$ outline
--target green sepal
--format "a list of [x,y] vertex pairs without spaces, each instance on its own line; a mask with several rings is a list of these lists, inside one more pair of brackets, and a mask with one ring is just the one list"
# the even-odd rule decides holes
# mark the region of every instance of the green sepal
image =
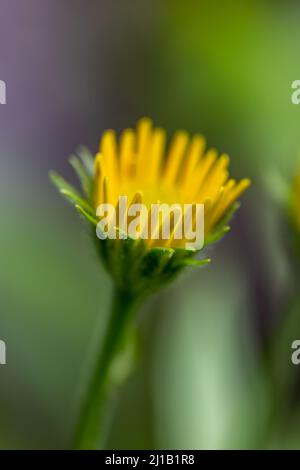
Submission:
[[162,248],[156,247],[151,249],[150,249],[144,257],[142,263],[140,271],[143,276],[147,276],[148,278],[152,278],[160,274],[172,257],[174,253],[174,249],[170,248]]
[[66,199],[73,203],[76,208],[76,205],[80,205],[83,208],[90,212],[93,212],[92,206],[84,199],[79,195],[73,192],[66,189],[61,189],[60,192],[62,195],[66,197]]
[[241,205],[240,201],[236,201],[232,206],[229,211],[227,211],[225,215],[216,226],[212,233],[206,237],[205,242],[205,246],[215,243],[223,238],[225,234],[229,232],[230,230],[230,226],[228,225],[229,221],[233,218],[234,215]]
[[288,183],[288,178],[286,178],[280,173],[278,169],[274,168],[269,168],[265,175],[263,179],[268,189],[270,194],[276,203],[281,206],[285,206],[287,200],[289,200],[290,194],[290,187]]
[[58,174],[52,171],[49,174],[50,178],[53,183],[58,189],[59,191],[67,200],[75,205],[79,205],[87,211],[93,213],[93,209],[89,202],[81,197],[81,196],[75,188],[63,178]]
[[220,229],[221,230],[215,231],[209,236],[207,240],[206,245],[209,245],[217,242],[223,238],[231,229],[230,226],[225,226]]
[[76,150],[76,155],[78,155],[81,161],[84,166],[86,172],[93,180],[94,176],[94,157],[92,153],[85,147],[83,146],[79,146]]
[[91,213],[86,210],[81,206],[79,204],[75,204],[75,207],[79,212],[82,215],[91,223],[96,227],[99,221],[94,214]]
[[53,171],[50,171],[49,174],[50,179],[55,186],[56,186],[60,193],[61,192],[64,190],[74,194],[75,197],[75,195],[80,197],[78,191],[69,183],[62,177],[60,175]]
[[92,200],[93,194],[94,183],[93,178],[87,171],[84,165],[76,155],[72,155],[69,160],[70,163],[77,175],[79,179],[81,186],[82,190],[86,197],[90,200]]
[[228,224],[235,214],[240,207],[241,205],[242,204],[238,201],[237,201],[233,203],[231,207],[226,213],[224,216],[216,226],[216,230],[218,231],[221,226],[228,225]]
[[204,266],[211,263],[211,259],[209,258],[207,258],[202,260],[190,259],[184,260],[182,264],[186,266],[198,267],[203,266]]

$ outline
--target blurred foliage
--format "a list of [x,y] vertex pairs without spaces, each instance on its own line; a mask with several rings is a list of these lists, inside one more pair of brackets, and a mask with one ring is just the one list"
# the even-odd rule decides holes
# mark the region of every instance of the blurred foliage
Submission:
[[[50,6],[46,18],[34,0],[26,0],[26,15],[19,15],[6,4],[3,13],[18,29],[9,28],[6,43],[20,44],[19,53],[31,66],[19,70],[16,56],[2,71],[23,79],[12,84],[24,94],[23,101],[11,98],[9,86],[8,104],[0,109],[10,128],[0,131],[1,171],[1,212],[3,219],[0,232],[1,260],[0,280],[1,316],[0,338],[7,342],[7,366],[1,366],[0,410],[2,422],[0,437],[0,448],[67,448],[76,415],[82,372],[86,372],[91,340],[104,332],[111,290],[110,281],[94,257],[92,243],[74,214],[63,205],[48,181],[47,172],[58,164],[61,173],[66,156],[81,142],[94,149],[101,131],[106,127],[131,126],[138,117],[147,114],[170,131],[183,127],[192,132],[204,132],[209,143],[230,154],[235,175],[239,177],[247,172],[253,181],[252,192],[234,221],[232,232],[215,249],[213,266],[189,274],[171,289],[147,305],[138,319],[144,349],[138,370],[125,386],[119,402],[109,443],[111,448],[299,448],[299,373],[290,360],[292,340],[300,338],[300,308],[293,256],[286,241],[285,220],[276,201],[270,197],[265,178],[273,169],[288,178],[293,173],[300,146],[300,108],[291,104],[291,82],[299,77],[299,57],[298,50],[300,7],[296,2],[252,1],[180,1],[152,2],[136,1],[126,8],[117,2],[87,2],[66,0],[57,13]],[[46,85],[39,74],[44,70],[45,62],[52,79]]]

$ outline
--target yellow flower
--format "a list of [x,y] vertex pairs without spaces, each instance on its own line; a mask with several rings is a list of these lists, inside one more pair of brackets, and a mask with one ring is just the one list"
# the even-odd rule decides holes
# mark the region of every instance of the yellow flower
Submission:
[[[98,207],[101,203],[108,203],[117,206],[119,195],[127,196],[129,203],[143,203],[149,210],[151,205],[156,203],[177,204],[183,207],[184,204],[204,204],[204,221],[205,241],[208,243],[216,228],[250,184],[250,180],[245,178],[238,182],[230,178],[228,170],[229,158],[226,154],[218,155],[215,149],[205,150],[205,139],[200,135],[194,135],[191,140],[185,131],[178,131],[173,138],[166,152],[166,135],[164,130],[159,128],[153,128],[151,120],[147,118],[143,118],[138,122],[136,131],[131,129],[124,130],[118,143],[115,131],[109,130],[104,133],[101,139],[99,152],[95,157],[94,206]],[[168,246],[173,248],[182,247],[186,244],[185,238],[164,240],[160,235],[157,240],[145,240],[148,245],[161,247]]]
[[[124,130],[119,141],[112,129],[104,132],[100,144],[100,150],[95,159],[90,152],[82,148],[69,160],[81,181],[82,194],[80,193],[56,173],[51,172],[51,179],[61,192],[92,225],[94,238],[103,263],[119,288],[135,296],[146,295],[157,290],[170,281],[186,266],[198,266],[208,264],[211,259],[194,259],[196,254],[203,246],[201,233],[201,243],[195,245],[187,243],[188,234],[197,233],[197,207],[200,203],[204,209],[204,247],[219,240],[228,230],[228,221],[238,206],[238,199],[250,184],[249,178],[238,182],[230,178],[228,171],[229,157],[224,154],[218,157],[216,150],[212,149],[205,150],[205,142],[202,136],[196,135],[190,139],[185,131],[178,131],[173,138],[167,151],[165,151],[166,141],[165,131],[159,128],[153,128],[150,119],[144,118],[138,122],[136,131],[129,129]],[[137,237],[132,237],[130,231],[124,231],[123,226],[118,217],[113,218],[112,227],[116,227],[117,237],[102,237],[103,231],[100,226],[100,237],[98,230],[101,214],[97,217],[96,212],[98,207],[108,204],[118,213],[119,196],[127,196],[128,206],[124,216],[127,228],[132,217],[129,211],[133,204],[142,204],[146,209],[144,218],[139,219]],[[152,204],[166,204],[169,208],[175,203],[181,210],[181,220],[187,205],[191,209],[187,220],[191,230],[184,228],[182,236],[177,237],[178,220],[168,214],[170,235],[166,238],[162,234],[162,226],[165,215],[161,215],[156,221],[156,226],[150,228],[152,234],[145,238],[140,235],[150,216]]]

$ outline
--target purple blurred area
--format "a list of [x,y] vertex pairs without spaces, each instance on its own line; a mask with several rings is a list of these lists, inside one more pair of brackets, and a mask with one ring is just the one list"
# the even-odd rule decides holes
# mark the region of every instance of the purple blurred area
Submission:
[[135,122],[136,118],[150,111],[152,104],[147,95],[147,55],[152,53],[153,43],[157,39],[153,34],[158,16],[155,10],[157,2],[139,1],[125,2],[66,0],[61,1],[29,0],[22,2],[15,0],[1,0],[0,63],[1,79],[7,83],[7,106],[0,108],[1,127],[0,132],[1,145],[12,145],[14,149],[29,154],[35,164],[49,167],[49,157],[52,163],[63,160],[80,143],[96,148],[101,131],[107,127],[119,128]]

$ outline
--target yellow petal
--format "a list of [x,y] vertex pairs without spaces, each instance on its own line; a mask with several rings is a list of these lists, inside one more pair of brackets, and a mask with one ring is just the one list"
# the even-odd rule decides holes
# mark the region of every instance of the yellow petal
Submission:
[[101,141],[101,153],[103,154],[103,158],[105,162],[105,166],[107,170],[107,176],[112,182],[118,179],[119,173],[117,153],[117,148],[115,132],[111,130],[107,130],[103,135]]
[[137,153],[136,170],[136,174],[138,178],[142,178],[145,173],[145,166],[149,157],[149,148],[150,144],[151,134],[152,121],[148,118],[143,118],[138,121],[137,128]]
[[164,175],[164,180],[166,184],[171,184],[175,182],[179,168],[181,163],[187,146],[188,140],[188,134],[183,131],[178,131],[175,135],[168,155]]
[[120,144],[120,179],[123,180],[129,177],[132,173],[132,167],[135,155],[135,132],[131,129],[125,129],[122,134]]
[[187,153],[182,174],[182,192],[184,193],[190,190],[191,178],[196,167],[201,157],[202,157],[205,146],[205,140],[203,136],[199,135],[195,135],[193,138]]
[[163,154],[166,139],[166,135],[164,129],[155,129],[153,133],[152,143],[151,146],[149,158],[148,169],[146,177],[148,182],[154,183],[158,180],[160,173]]

